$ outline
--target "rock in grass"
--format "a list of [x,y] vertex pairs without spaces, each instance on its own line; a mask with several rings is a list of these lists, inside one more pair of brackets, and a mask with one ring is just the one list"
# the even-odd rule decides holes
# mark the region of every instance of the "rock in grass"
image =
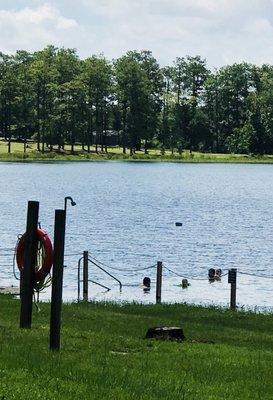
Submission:
[[168,327],[164,326],[166,327],[157,327],[149,328],[146,334],[145,338],[148,339],[168,340],[175,341],[181,341],[185,340],[185,337],[182,328],[178,327]]

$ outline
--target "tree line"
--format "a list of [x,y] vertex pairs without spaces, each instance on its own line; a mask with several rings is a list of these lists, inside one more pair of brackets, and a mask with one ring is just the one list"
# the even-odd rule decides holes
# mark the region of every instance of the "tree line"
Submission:
[[76,144],[80,143],[84,151],[91,152],[91,146],[95,146],[96,151],[107,151],[108,142],[107,138],[110,134],[115,136],[124,153],[129,150],[131,154],[142,148],[146,153],[150,147],[161,148],[162,154],[167,148],[181,153],[185,149],[197,151],[263,154],[273,152],[273,66],[269,65],[257,66],[245,63],[235,64],[211,71],[207,68],[206,61],[199,56],[177,58],[171,66],[161,67],[150,51],[130,51],[121,57],[110,62],[102,55],[95,55],[83,60],[78,57],[76,50],[49,46],[44,49],[33,53],[18,51],[12,55],[0,54],[0,134],[7,142],[10,153],[12,140],[24,141],[26,150],[28,140],[32,139],[36,141],[38,151],[62,150],[65,144],[70,144],[72,154]]

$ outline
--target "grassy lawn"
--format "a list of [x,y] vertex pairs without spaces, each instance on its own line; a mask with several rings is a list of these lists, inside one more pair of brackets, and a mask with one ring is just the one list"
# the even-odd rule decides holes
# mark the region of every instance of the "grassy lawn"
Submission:
[[[3,295],[0,298],[0,400],[21,399],[74,399],[97,399],[104,400],[113,399],[148,400],[157,399],[239,400],[254,399],[273,400],[273,315],[262,315],[240,312],[235,313],[225,310],[179,305],[145,306],[147,305],[82,304],[63,305],[62,351],[58,354],[49,352],[48,348],[49,322],[49,304],[41,304],[39,313],[34,309],[32,330],[27,331],[18,329],[19,301]],[[187,339],[184,343],[154,341],[143,339],[147,328],[157,325],[167,325],[182,326]]]
[[202,162],[211,163],[219,162],[230,163],[273,163],[273,155],[258,156],[254,156],[235,154],[226,154],[206,153],[185,151],[180,155],[175,151],[173,155],[168,149],[163,156],[158,148],[149,150],[149,154],[144,154],[143,150],[137,152],[132,156],[129,155],[129,151],[127,149],[127,154],[123,154],[122,148],[116,147],[108,147],[108,153],[103,152],[95,153],[95,148],[91,147],[91,153],[83,152],[80,145],[76,145],[74,149],[76,154],[72,155],[70,154],[70,146],[66,145],[65,147],[66,153],[62,154],[55,152],[47,152],[43,154],[36,150],[37,146],[36,143],[28,144],[27,152],[25,154],[23,143],[12,142],[11,147],[11,154],[7,154],[7,143],[0,139],[0,161],[74,161],[104,161],[108,160],[153,161],[191,162],[196,163]]

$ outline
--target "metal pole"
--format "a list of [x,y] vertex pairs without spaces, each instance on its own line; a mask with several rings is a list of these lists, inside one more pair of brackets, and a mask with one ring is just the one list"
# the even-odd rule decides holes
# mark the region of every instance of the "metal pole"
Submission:
[[53,266],[52,285],[51,308],[50,331],[50,349],[60,351],[60,340],[61,318],[62,297],[63,281],[63,270],[64,256],[65,234],[65,210],[55,210],[55,217],[54,240],[54,259]]
[[39,202],[29,201],[28,204],[27,220],[26,233],[25,243],[24,266],[21,276],[22,283],[21,285],[21,299],[20,322],[20,328],[24,328],[28,329],[31,328],[32,316],[33,289],[35,268],[37,256],[37,231],[39,211]]
[[236,288],[237,278],[237,269],[236,269],[232,268],[234,269],[229,270],[228,282],[231,284],[230,301],[230,309],[232,310],[236,310],[236,292],[237,286]]
[[66,196],[64,200],[64,205],[65,215],[67,212],[67,203],[69,199],[70,202],[72,207],[76,205],[76,203],[71,196]]
[[162,263],[163,262],[159,261],[157,263],[157,271],[156,288],[156,304],[161,304],[161,298],[162,280]]
[[67,197],[66,196],[64,203],[64,207],[65,215],[66,217],[67,209]]
[[88,251],[84,251],[83,254],[83,299],[84,301],[88,301]]

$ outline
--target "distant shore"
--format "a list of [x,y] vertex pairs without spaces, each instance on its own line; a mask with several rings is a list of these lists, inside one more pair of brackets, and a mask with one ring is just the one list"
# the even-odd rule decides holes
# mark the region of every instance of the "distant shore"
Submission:
[[158,148],[149,149],[146,155],[144,151],[137,151],[131,156],[128,148],[124,154],[122,148],[117,146],[105,148],[101,152],[101,146],[98,146],[97,151],[94,145],[90,147],[89,153],[86,146],[84,150],[80,144],[74,144],[74,154],[71,154],[71,146],[66,144],[60,152],[54,147],[52,152],[45,146],[45,152],[37,151],[37,142],[28,142],[27,146],[24,153],[24,144],[21,142],[11,142],[11,152],[7,153],[7,142],[0,138],[0,162],[50,162],[56,161],[60,162],[71,161],[116,161],[165,162],[188,163],[252,163],[269,164],[273,163],[273,155],[259,155],[237,154],[214,153],[192,152],[185,150],[180,154],[175,150],[166,149],[164,153]]
[[52,162],[56,161],[60,162],[85,161],[111,161],[154,162],[196,163],[235,163],[268,164],[273,163],[273,155],[255,156],[232,154],[220,154],[193,152],[194,153],[184,152],[180,155],[178,153],[161,155],[153,151],[148,154],[138,152],[138,153],[131,155],[110,151],[106,153],[99,152],[97,153],[93,152],[89,153],[85,152],[75,152],[75,154],[52,152],[47,152],[43,153],[32,150],[25,153],[21,152],[4,153],[0,151],[0,162]]

